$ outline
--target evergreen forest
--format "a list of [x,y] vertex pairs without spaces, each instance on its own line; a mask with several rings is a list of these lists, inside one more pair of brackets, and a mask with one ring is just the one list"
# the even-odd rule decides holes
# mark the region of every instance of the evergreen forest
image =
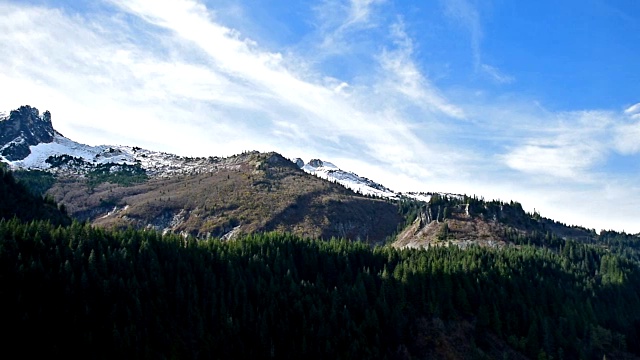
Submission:
[[4,353],[31,357],[197,359],[266,358],[405,359],[448,358],[611,359],[640,357],[640,271],[637,254],[638,236],[603,231],[597,243],[583,243],[542,235],[525,238],[514,233],[514,245],[503,248],[445,246],[402,250],[339,239],[319,240],[272,232],[244,236],[233,241],[203,240],[140,230],[108,230],[72,221],[53,202],[28,193],[8,172],[3,172],[0,229],[0,297]]

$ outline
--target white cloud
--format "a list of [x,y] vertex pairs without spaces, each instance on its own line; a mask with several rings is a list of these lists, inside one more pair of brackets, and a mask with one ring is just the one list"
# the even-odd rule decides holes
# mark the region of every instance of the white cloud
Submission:
[[640,112],[640,103],[638,103],[631,106],[625,110],[625,113],[631,116],[635,116],[636,114]]
[[350,4],[349,15],[348,19],[345,23],[345,26],[352,26],[355,24],[360,24],[369,22],[371,15],[373,6],[382,3],[386,0],[350,0]]
[[640,102],[625,109],[624,113],[628,119],[621,119],[613,130],[614,136],[613,143],[614,148],[620,153],[624,155],[632,155],[640,153]]
[[613,114],[607,112],[589,111],[579,111],[556,114],[557,124],[554,129],[549,125],[544,129],[537,130],[539,134],[528,139],[520,144],[516,144],[512,150],[500,157],[510,168],[530,174],[541,174],[553,179],[562,178],[579,183],[594,181],[589,171],[593,166],[605,160],[609,150],[608,141]]
[[351,38],[353,34],[377,27],[378,25],[375,9],[387,0],[323,0],[315,9],[318,22],[318,35],[319,39],[315,55],[321,57],[327,57],[339,55],[353,51],[354,45]]
[[413,50],[413,44],[411,40],[407,35],[405,31],[403,22],[399,21],[391,26],[391,32],[396,48],[392,50],[385,50],[380,57],[380,61],[384,77],[386,77],[383,86],[393,89],[429,110],[436,110],[454,118],[459,118],[461,119],[465,117],[464,111],[460,108],[448,102],[423,75],[412,58]]
[[595,151],[587,145],[572,143],[566,144],[560,143],[543,143],[533,142],[517,148],[503,157],[508,166],[514,169],[528,173],[545,175],[554,178],[558,177],[565,178],[578,182],[584,180],[584,171],[588,169],[594,162],[600,158],[599,152]]
[[637,154],[640,153],[640,122],[633,124],[628,124],[620,125],[615,131],[615,138],[614,143],[617,150],[621,153],[627,155]]
[[[1,49],[0,65],[5,69],[18,69],[3,72],[4,84],[16,85],[11,94],[3,94],[0,105],[10,108],[26,103],[50,109],[54,115],[54,123],[68,136],[87,142],[112,141],[106,135],[119,139],[131,139],[137,145],[161,146],[160,150],[202,155],[238,153],[249,144],[260,150],[285,149],[313,145],[320,151],[330,152],[343,146],[355,148],[358,156],[368,156],[387,163],[417,162],[414,151],[423,154],[433,153],[412,131],[401,112],[391,111],[397,102],[368,104],[373,95],[385,99],[385,94],[371,94],[381,87],[349,87],[355,96],[345,97],[345,83],[332,88],[299,74],[280,54],[263,50],[253,41],[215,22],[211,13],[204,5],[193,1],[158,2],[146,0],[125,1],[113,0],[114,5],[154,26],[141,25],[149,43],[130,42],[129,38],[141,35],[121,21],[110,21],[105,18],[88,18],[72,17],[60,11],[36,7],[6,6],[4,13],[8,19],[20,19],[20,24],[5,22],[0,40],[9,45]],[[416,68],[406,70],[396,67],[403,91],[416,93],[415,101],[423,101],[431,96],[422,87],[424,82]],[[371,2],[355,5],[357,16],[364,16]],[[396,65],[410,65],[409,53],[401,52]],[[200,54],[196,60],[183,56],[180,50],[190,54]],[[445,101],[433,95],[441,108],[447,110]],[[52,56],[34,56],[33,48]],[[64,43],[51,40],[65,38]]]
[[476,71],[486,75],[492,80],[501,84],[509,84],[515,81],[515,77],[506,74],[501,70],[494,66],[487,64],[483,61],[482,48],[482,43],[484,35],[480,13],[475,5],[466,0],[442,0],[447,15],[458,24],[465,28],[468,32],[470,37],[470,43],[473,63]]
[[[442,191],[474,194],[523,202],[549,215],[587,225],[601,221],[586,210],[570,210],[563,202],[582,202],[584,209],[607,207],[592,194],[600,192],[613,202],[627,200],[625,213],[634,214],[629,196],[640,196],[638,188],[623,192],[635,178],[614,181],[597,170],[611,152],[638,154],[638,103],[623,112],[590,111],[559,113],[528,104],[520,98],[479,98],[474,90],[456,94],[439,87],[425,73],[425,64],[417,62],[414,40],[408,35],[402,18],[394,17],[392,26],[379,22],[382,1],[333,2],[340,17],[317,31],[325,35],[343,26],[343,34],[364,34],[374,28],[384,34],[374,47],[367,47],[366,78],[342,78],[317,66],[315,54],[272,51],[224,24],[211,9],[196,1],[112,0],[115,13],[74,15],[58,9],[3,3],[0,8],[0,109],[5,111],[27,104],[52,111],[54,125],[69,138],[86,143],[119,143],[189,155],[227,155],[247,150],[278,151],[292,157],[323,158],[400,191]],[[459,16],[470,21],[470,30],[476,32],[478,55],[482,32],[476,10]],[[478,62],[493,80],[507,82],[513,79],[496,68]],[[340,56],[348,56],[350,49],[336,49]]]
[[498,68],[485,64],[481,64],[480,67],[482,71],[490,76],[491,78],[499,83],[507,84],[511,83],[515,81],[515,78],[511,76],[505,74],[501,72]]

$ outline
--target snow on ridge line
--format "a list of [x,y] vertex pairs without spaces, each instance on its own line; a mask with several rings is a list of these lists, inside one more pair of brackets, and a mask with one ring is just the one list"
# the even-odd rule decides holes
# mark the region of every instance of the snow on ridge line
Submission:
[[78,143],[56,133],[51,143],[41,143],[34,146],[30,146],[31,153],[24,159],[11,162],[12,167],[35,169],[47,169],[51,167],[46,161],[49,157],[65,155],[83,159],[85,162],[97,164],[109,163],[128,164],[130,165],[135,163],[135,159],[130,153],[123,151],[122,147],[116,147],[104,145],[96,146],[85,145]]
[[[398,194],[380,184],[378,184],[368,179],[361,177],[354,173],[342,170],[332,163],[325,161],[315,159],[301,167],[302,170],[312,175],[317,176],[326,180],[334,181],[354,191],[362,194],[393,199],[398,199]],[[313,166],[317,164],[320,166]]]
[[59,172],[81,173],[89,169],[85,166],[70,165],[71,167],[64,166],[53,169],[47,161],[51,156],[60,156],[65,155],[80,159],[91,166],[103,164],[133,165],[138,164],[150,175],[163,177],[181,174],[193,174],[214,171],[220,164],[212,164],[210,158],[199,158],[185,157],[167,153],[148,150],[137,147],[114,145],[106,145],[92,146],[76,142],[67,138],[56,132],[52,143],[41,143],[30,147],[31,152],[25,159],[14,161],[7,161],[4,157],[0,158],[4,162],[8,163],[12,168],[27,169],[49,170]]
[[[395,192],[383,185],[366,178],[360,176],[352,172],[342,170],[331,163],[323,160],[314,159],[300,168],[308,173],[330,181],[335,181],[352,190],[365,195],[370,195],[392,199],[398,199],[402,197],[406,197],[414,199],[418,201],[429,202],[434,194],[451,198],[463,199],[464,195],[438,192],[439,193],[411,192],[405,193],[399,192]],[[319,166],[314,166],[310,163],[323,164]]]
[[[133,165],[138,163],[151,175],[169,176],[173,174],[200,173],[209,171],[218,167],[210,163],[204,158],[189,158],[167,153],[148,150],[137,147],[104,145],[92,146],[79,143],[69,139],[56,132],[52,143],[42,143],[30,147],[31,152],[25,159],[11,162],[0,156],[0,160],[9,164],[12,168],[35,169],[46,170],[52,167],[46,161],[49,157],[65,155],[81,159],[87,163],[96,165],[109,163]],[[390,189],[369,179],[360,176],[354,173],[342,170],[331,162],[314,159],[300,167],[303,171],[327,180],[336,182],[352,190],[362,194],[391,199],[396,199],[405,196],[421,201],[429,202],[432,195],[428,193],[397,193]],[[442,195],[452,197],[461,197],[461,195],[438,193]]]
[[14,167],[36,169],[47,169],[51,166],[45,161],[52,156],[57,156],[66,155],[81,159],[88,163],[97,164],[102,164],[109,163],[134,165],[137,162],[152,167],[160,165],[165,166],[176,165],[180,156],[145,150],[136,147],[105,145],[91,146],[75,142],[57,133],[55,133],[53,142],[49,143],[41,143],[34,146],[30,146],[31,154],[22,160],[11,162]]

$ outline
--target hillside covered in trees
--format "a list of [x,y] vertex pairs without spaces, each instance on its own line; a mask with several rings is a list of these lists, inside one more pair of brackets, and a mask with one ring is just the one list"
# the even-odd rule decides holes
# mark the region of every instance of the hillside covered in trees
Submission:
[[467,198],[455,200],[435,197],[429,204],[399,202],[398,209],[408,225],[428,216],[441,225],[457,217],[463,204],[470,218],[491,218],[506,226],[503,233],[510,246],[448,246],[449,237],[442,238],[440,245],[417,249],[403,249],[335,238],[327,241],[274,232],[248,234],[229,241],[196,238],[132,229],[110,230],[72,221],[51,199],[41,197],[49,183],[39,175],[20,174],[25,184],[3,169],[0,204],[0,289],[5,351],[30,356],[53,356],[105,358],[302,358],[479,359],[637,359],[640,354],[640,274],[640,238],[607,230],[594,237],[567,240],[542,230],[561,226],[548,220],[497,215],[519,210],[519,204],[502,204]]
[[51,197],[43,197],[42,193],[38,194],[34,194],[29,191],[29,187],[24,183],[16,180],[12,172],[6,169],[2,163],[0,163],[0,218],[10,219],[15,217],[23,221],[40,220],[49,220],[55,224],[68,225],[71,223],[71,219],[66,213],[64,206],[59,207]]
[[[636,340],[640,335],[640,273],[635,262],[591,246],[568,241],[556,251],[529,246],[505,249],[442,247],[419,250],[400,250],[341,240],[319,241],[275,233],[245,237],[232,241],[186,239],[174,235],[162,236],[155,232],[109,231],[75,223],[69,227],[58,227],[45,222],[22,223],[17,220],[0,220],[0,266],[2,277],[3,328],[10,334],[4,341],[6,351],[18,351],[25,356],[46,355],[151,358],[301,358],[500,358],[504,356],[556,359],[599,359],[640,353]],[[28,346],[37,340],[38,346]]]

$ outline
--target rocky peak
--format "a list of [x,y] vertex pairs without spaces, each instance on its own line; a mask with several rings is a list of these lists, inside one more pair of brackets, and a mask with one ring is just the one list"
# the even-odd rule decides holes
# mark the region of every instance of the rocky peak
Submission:
[[30,153],[29,147],[35,145],[42,143],[49,143],[53,141],[55,132],[52,125],[50,111],[45,111],[42,115],[37,108],[26,105],[15,110],[11,111],[9,116],[0,121],[0,154],[7,160],[12,161],[21,160],[27,157]]
[[308,162],[309,167],[310,166],[316,168],[324,166],[324,162],[322,160],[318,159],[313,159]]

